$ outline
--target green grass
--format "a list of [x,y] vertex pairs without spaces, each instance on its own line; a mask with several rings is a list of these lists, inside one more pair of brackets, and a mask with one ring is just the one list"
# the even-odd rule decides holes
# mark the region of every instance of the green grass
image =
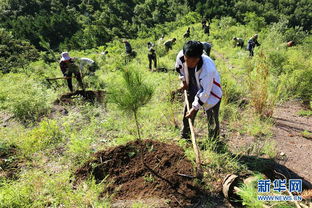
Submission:
[[[0,207],[110,207],[110,197],[99,198],[100,193],[105,189],[105,181],[101,184],[96,184],[91,178],[85,181],[75,189],[72,188],[72,175],[76,169],[91,157],[92,153],[129,142],[136,139],[136,126],[127,113],[120,111],[115,103],[108,102],[106,108],[99,104],[92,105],[78,100],[74,106],[64,106],[69,112],[67,116],[58,115],[49,119],[43,117],[49,114],[53,101],[60,95],[68,90],[64,80],[48,83],[44,78],[62,76],[57,63],[47,64],[40,61],[29,64],[27,73],[0,75],[0,110],[15,116],[10,128],[0,127],[0,150],[6,151],[12,145],[18,149],[15,156],[23,161],[23,168],[16,181],[6,180],[0,182]],[[233,47],[231,43],[233,35],[244,38],[245,42],[256,32],[249,26],[243,26],[226,17],[219,20],[213,20],[211,27],[211,36],[205,36],[202,32],[200,24],[191,25],[191,39],[212,42],[213,48],[211,54],[221,75],[224,96],[221,104],[220,117],[225,134],[221,139],[226,141],[233,133],[254,138],[254,146],[241,152],[259,157],[265,156],[271,158],[276,158],[276,144],[271,139],[272,121],[269,117],[275,103],[296,97],[306,99],[311,76],[306,76],[310,71],[312,63],[310,51],[299,46],[289,49],[271,47],[282,43],[274,30],[269,28],[258,32],[261,44],[261,48],[256,48],[254,58],[250,59],[246,50]],[[157,45],[158,65],[172,70],[167,73],[149,72],[148,68],[147,49],[146,45],[148,41],[157,42],[151,38],[129,40],[137,54],[137,58],[124,65],[124,45],[117,39],[94,50],[80,51],[70,51],[71,56],[92,58],[100,65],[95,77],[84,77],[89,89],[112,89],[122,78],[120,70],[138,70],[146,82],[153,87],[154,93],[149,103],[139,109],[138,114],[142,139],[152,139],[180,145],[185,151],[186,156],[195,164],[195,156],[191,145],[179,139],[180,133],[176,126],[182,127],[182,119],[183,103],[178,101],[170,102],[170,93],[179,87],[178,75],[173,69],[176,56],[186,40],[181,38],[189,25],[185,25],[169,32],[165,40],[176,37],[178,41],[168,53],[164,53],[163,45]],[[195,125],[198,141],[203,148],[201,152],[204,165],[204,177],[202,182],[209,191],[221,191],[212,183],[222,181],[222,177],[228,173],[246,174],[251,171],[239,161],[240,155],[235,155],[229,152],[226,146],[220,151],[217,142],[207,142],[207,123],[204,113],[199,112]],[[254,201],[255,190],[251,187],[245,187],[243,197],[246,204],[250,207],[261,206],[260,202]],[[98,53],[104,50],[110,51],[105,59]],[[148,174],[144,180],[148,183],[153,181],[153,177]],[[299,113],[305,116],[310,116],[309,111]],[[137,203],[132,207],[145,207],[141,204]],[[78,85],[74,79],[74,86]]]
[[312,110],[302,110],[298,112],[298,115],[301,116],[305,116],[309,117],[312,116]]

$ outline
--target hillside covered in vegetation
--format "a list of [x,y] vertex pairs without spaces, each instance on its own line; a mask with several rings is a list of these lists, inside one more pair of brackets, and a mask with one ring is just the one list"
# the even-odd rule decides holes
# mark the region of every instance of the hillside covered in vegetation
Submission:
[[[0,2],[0,70],[0,207],[210,207],[233,207],[222,195],[222,180],[229,174],[236,174],[242,177],[253,176],[259,179],[271,179],[280,178],[279,172],[288,179],[299,178],[303,180],[304,191],[301,195],[305,198],[299,206],[307,206],[311,203],[312,173],[309,150],[311,146],[312,48],[310,1],[206,1],[99,1],[95,0],[83,1],[32,1],[9,0]],[[220,110],[221,136],[218,141],[207,138],[207,121],[203,111],[199,111],[195,124],[195,132],[202,159],[203,178],[195,178],[195,156],[191,143],[180,138],[184,98],[177,90],[181,85],[174,67],[177,55],[187,40],[206,41],[212,43],[211,57],[214,61],[220,74],[223,94]],[[82,71],[86,91],[97,97],[75,96],[67,97],[68,91],[66,80],[53,78],[63,77],[59,65],[60,51],[68,51],[72,57],[85,57],[93,59],[100,68],[93,73]],[[240,202],[248,207],[299,207],[293,202],[265,202],[257,200],[257,184],[253,182],[240,186]],[[251,58],[245,48],[234,47],[232,39],[238,36],[246,41],[256,33],[261,46],[255,48],[255,56]],[[148,70],[147,42],[154,42],[159,70]],[[123,38],[128,38],[137,57],[131,58],[125,52]],[[201,19],[210,19],[210,36],[202,31]],[[172,50],[166,51],[163,42],[173,38],[177,39]],[[182,38],[189,26],[190,38]],[[296,46],[286,47],[289,40],[295,41]],[[74,89],[80,88],[74,78]],[[159,39],[164,34],[164,40]]]

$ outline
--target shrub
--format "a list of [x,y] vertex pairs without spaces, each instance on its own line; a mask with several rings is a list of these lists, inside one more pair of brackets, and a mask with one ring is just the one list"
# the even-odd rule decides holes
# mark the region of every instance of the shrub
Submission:
[[270,83],[270,77],[268,60],[267,56],[262,52],[264,51],[260,51],[255,62],[255,66],[254,70],[249,73],[248,76],[249,77],[248,81],[249,93],[251,104],[254,108],[256,113],[257,113],[262,116],[271,116],[273,112],[273,108],[276,100],[274,95],[269,91]]
[[0,109],[5,109],[12,113],[15,117],[24,122],[37,120],[41,116],[45,114],[49,111],[51,102],[54,97],[54,93],[50,90],[41,85],[32,78],[22,74],[7,74],[2,77],[0,81],[1,88],[0,89]]
[[287,60],[287,56],[282,52],[286,52],[282,50],[280,51],[276,50],[274,51],[269,52],[268,57],[269,64],[270,66],[270,71],[274,74],[272,75],[279,76],[283,71],[283,67]]
[[52,120],[45,120],[40,123],[38,127],[36,127],[19,138],[18,145],[21,150],[21,152],[24,156],[28,156],[38,151],[43,150],[51,145],[54,145],[62,141],[63,137],[63,134],[61,130],[56,121]]
[[296,96],[304,101],[311,101],[312,97],[312,90],[311,86],[312,80],[312,69],[310,68],[306,68],[308,69],[297,70],[292,73],[290,79],[291,87],[295,93]]
[[10,72],[13,68],[18,67],[24,67],[30,62],[38,59],[39,55],[38,51],[36,50],[34,46],[29,43],[25,41],[14,39],[13,35],[2,28],[0,28],[0,71],[4,72],[5,73]]

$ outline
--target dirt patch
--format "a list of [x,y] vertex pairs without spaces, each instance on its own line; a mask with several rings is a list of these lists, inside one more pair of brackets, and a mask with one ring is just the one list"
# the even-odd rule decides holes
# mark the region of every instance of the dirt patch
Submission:
[[[20,163],[16,157],[16,151],[17,151],[15,147],[9,147],[5,148],[0,146],[0,181],[1,179],[1,178],[8,179],[17,179],[17,175],[19,172],[20,167]],[[0,144],[1,146],[1,142]]]
[[254,167],[249,167],[249,169],[261,172],[258,167],[267,167],[261,171],[269,178],[282,178],[278,173],[281,173],[288,178],[299,178],[303,179],[306,186],[306,188],[312,188],[311,184],[312,182],[312,173],[311,158],[312,140],[306,137],[302,132],[312,132],[312,116],[299,116],[299,112],[302,110],[307,110],[297,101],[291,101],[275,107],[273,114],[274,124],[272,128],[273,137],[272,138],[276,144],[277,158],[273,161],[263,158],[253,158],[251,161],[252,154],[255,150],[255,144],[261,144],[261,138],[251,137],[253,136],[243,135],[237,132],[228,132],[223,128],[223,134],[228,134],[225,138],[229,138],[227,142],[231,151],[235,153],[243,152],[246,156],[244,158],[251,157],[247,160],[249,164],[254,164]]
[[102,103],[104,103],[105,93],[105,91],[97,90],[99,91],[94,91],[88,90],[90,91],[77,90],[77,91],[61,95],[61,97],[57,99],[54,103],[55,105],[66,104],[73,104],[75,99],[81,98],[86,101],[93,103],[97,102]]
[[312,151],[311,153],[312,145],[312,140],[307,138],[302,134],[304,131],[312,133],[312,116],[299,116],[298,112],[301,110],[305,110],[303,106],[298,102],[293,101],[277,106],[273,114],[273,117],[275,121],[275,124],[272,130],[274,134],[274,140],[276,141],[278,153],[283,156],[278,162],[282,164],[298,174],[308,181],[312,183],[312,170],[311,161]]
[[[89,177],[92,176],[99,182],[108,176],[109,185],[103,195],[107,193],[110,195],[113,194],[116,203],[125,202],[123,206],[128,207],[125,204],[132,200],[143,201],[154,199],[159,202],[163,201],[162,205],[157,205],[157,207],[185,207],[199,205],[203,204],[205,200],[211,197],[197,185],[192,177],[194,173],[192,164],[189,160],[185,158],[183,150],[178,146],[145,139],[143,142],[137,141],[131,142],[126,145],[115,147],[104,151],[98,152],[94,155],[95,159],[88,162],[81,168],[76,171],[76,183]],[[142,155],[140,149],[142,145],[143,149],[143,154],[145,166],[142,164],[141,157]],[[180,175],[185,173],[185,177]]]

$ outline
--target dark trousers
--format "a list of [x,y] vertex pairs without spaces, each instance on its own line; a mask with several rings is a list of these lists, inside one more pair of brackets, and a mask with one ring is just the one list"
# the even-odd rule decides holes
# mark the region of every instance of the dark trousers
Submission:
[[148,54],[149,65],[149,69],[152,69],[152,62],[154,62],[154,67],[157,68],[157,65],[156,54]]
[[220,105],[221,101],[219,101],[215,106],[210,109],[206,111],[206,113],[208,124],[208,134],[209,138],[213,138],[216,139],[218,138],[220,134],[219,117],[219,113]]
[[[72,77],[73,73],[74,74],[81,88],[84,90],[84,86],[82,80],[82,78],[80,72],[70,72],[66,74],[64,74],[66,78],[67,77]],[[67,81],[68,88],[69,88],[71,92],[73,92],[72,79],[73,78],[68,78]]]
[[244,43],[237,43],[237,47],[239,47],[243,48],[244,47]]
[[248,44],[247,48],[249,52],[249,56],[251,57],[254,56],[254,49],[255,45],[253,44],[248,43]]
[[204,29],[204,33],[208,35],[209,37],[210,33],[210,29],[207,25]]
[[[221,100],[215,106],[205,112],[207,117],[208,127],[208,137],[211,138],[217,139],[219,137],[220,133],[219,116],[219,112]],[[185,103],[184,109],[183,120],[183,126],[181,132],[181,137],[184,138],[189,138],[190,133],[190,129],[189,125],[188,120],[185,116],[187,111],[187,107]],[[194,100],[195,95],[191,96],[188,93],[188,100],[191,108],[192,103]],[[191,119],[193,125],[194,125],[194,121],[197,113],[195,113],[193,117]]]
[[249,55],[250,57],[254,56],[253,48],[250,48],[249,51]]

